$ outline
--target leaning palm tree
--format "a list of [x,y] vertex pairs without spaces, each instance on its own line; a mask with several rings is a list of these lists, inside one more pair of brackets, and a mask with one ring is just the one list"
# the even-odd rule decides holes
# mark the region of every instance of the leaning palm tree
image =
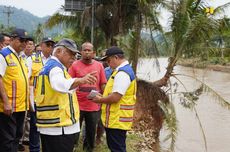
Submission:
[[[197,48],[200,44],[204,44],[208,40],[215,34],[218,33],[219,26],[221,26],[220,20],[211,15],[207,15],[205,12],[206,5],[205,1],[197,0],[198,1],[190,0],[173,0],[168,2],[167,9],[172,13],[171,20],[171,26],[170,24],[171,31],[167,33],[169,38],[168,38],[170,46],[171,58],[170,56],[169,61],[165,75],[159,80],[154,82],[154,84],[160,87],[168,84],[170,77],[175,77],[173,70],[177,62],[182,56],[183,54],[187,54],[191,49]],[[230,104],[224,100],[219,100],[225,107],[229,107]],[[228,6],[229,3],[217,8],[215,13],[217,14],[219,10]],[[174,141],[175,136],[172,136],[172,141]],[[173,150],[174,146],[171,146],[171,150]],[[196,113],[195,106],[193,108]],[[207,150],[207,146],[206,147]]]
[[[218,33],[219,26],[221,26],[220,21],[213,16],[209,16],[205,13],[205,9],[207,6],[205,2],[200,0],[195,1],[193,0],[174,0],[169,3],[168,9],[172,14],[171,33],[170,31],[171,42],[170,40],[171,48],[171,56],[170,61],[167,68],[167,71],[162,79],[154,83],[159,86],[167,85],[166,84],[170,76],[172,76],[174,66],[184,53],[185,55],[192,48],[197,46],[197,44],[205,43],[208,39],[209,41],[212,35]],[[217,8],[217,12],[222,9],[230,5],[230,2],[224,5]]]

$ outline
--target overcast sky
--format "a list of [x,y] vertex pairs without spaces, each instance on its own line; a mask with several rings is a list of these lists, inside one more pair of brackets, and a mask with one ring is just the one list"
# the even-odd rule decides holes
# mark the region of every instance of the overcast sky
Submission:
[[[61,9],[61,5],[64,5],[64,1],[66,0],[0,0],[0,5],[15,6],[13,7],[19,8],[23,8],[23,9],[28,11],[37,16],[42,17],[49,15],[51,15],[55,13],[60,7]],[[210,5],[214,7],[214,8],[220,5],[225,4],[225,3],[230,2],[230,0],[207,0],[205,1],[209,1]],[[226,13],[227,14],[230,16],[230,7]]]
[[32,13],[32,14],[40,17],[44,17],[45,16],[54,14],[55,12],[61,8],[61,5],[64,5],[64,0],[0,0],[0,5],[13,6],[20,9],[21,8]]

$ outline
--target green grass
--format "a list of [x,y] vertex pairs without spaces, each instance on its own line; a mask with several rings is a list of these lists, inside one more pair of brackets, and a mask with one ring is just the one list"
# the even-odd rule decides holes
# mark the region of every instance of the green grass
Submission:
[[[142,139],[136,135],[135,134],[131,134],[127,133],[126,145],[127,147],[127,152],[137,152],[139,151],[136,146],[139,143],[143,140],[144,139]],[[94,152],[110,152],[110,151],[107,146],[105,136],[105,134],[102,139],[102,143],[98,145],[96,145]],[[75,152],[83,152],[83,147],[82,149],[83,142],[82,144],[82,139],[80,139],[79,144],[79,145],[80,146],[76,147]]]

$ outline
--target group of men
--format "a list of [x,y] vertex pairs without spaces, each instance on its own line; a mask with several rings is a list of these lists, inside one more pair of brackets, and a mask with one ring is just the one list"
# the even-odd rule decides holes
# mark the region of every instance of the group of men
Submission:
[[[27,37],[25,30],[16,28],[10,35],[7,35],[10,39],[8,44],[1,42],[0,55],[0,152],[17,152],[20,138],[22,138],[25,115],[29,110],[30,120],[29,146],[30,152],[73,152],[74,146],[78,145],[80,130],[83,120],[85,123],[85,133],[83,133],[83,150],[89,152],[93,151],[95,146],[95,137],[97,125],[101,121],[105,129],[108,148],[113,152],[126,152],[126,132],[131,129],[136,98],[136,79],[133,70],[124,56],[124,52],[119,48],[115,46],[107,49],[100,62],[94,59],[96,55],[92,44],[88,42],[83,43],[79,52],[75,42],[71,39],[65,38],[56,43],[51,39],[45,37],[35,50],[33,39]],[[106,71],[101,62],[106,62],[109,66]],[[78,61],[76,58],[77,54],[81,54],[81,58]],[[89,98],[92,90],[97,93]],[[40,151],[40,139],[42,149]]]

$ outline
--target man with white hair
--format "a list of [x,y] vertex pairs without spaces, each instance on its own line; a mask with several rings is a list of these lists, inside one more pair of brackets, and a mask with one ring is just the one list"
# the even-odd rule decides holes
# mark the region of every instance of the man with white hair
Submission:
[[37,125],[40,132],[42,147],[42,152],[72,152],[78,135],[80,131],[79,120],[79,108],[78,103],[74,89],[80,85],[86,83],[90,84],[94,84],[96,80],[95,76],[92,75],[95,73],[88,73],[85,77],[79,78],[71,78],[67,71],[67,70],[71,65],[74,62],[76,53],[78,53],[77,47],[74,41],[70,39],[61,39],[54,47],[53,55],[45,65],[39,75],[35,101],[36,101],[37,119]]

